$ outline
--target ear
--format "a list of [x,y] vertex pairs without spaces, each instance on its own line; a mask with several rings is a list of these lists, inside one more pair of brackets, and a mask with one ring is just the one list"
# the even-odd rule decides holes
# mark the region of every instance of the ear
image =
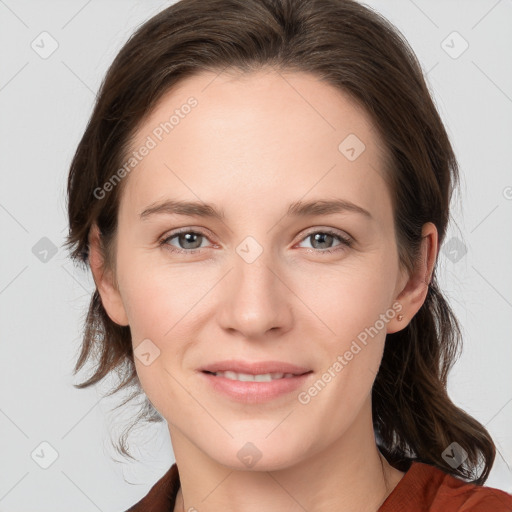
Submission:
[[[412,274],[406,278],[405,286],[401,282],[402,290],[395,299],[402,305],[402,309],[398,313],[388,324],[387,333],[397,332],[407,326],[408,324],[424,303],[428,292],[428,286],[430,282],[438,252],[438,235],[436,227],[431,221],[423,225],[422,232],[422,239],[420,257]],[[398,314],[402,315],[403,319],[399,322],[397,319]]]
[[116,284],[113,270],[105,268],[104,256],[100,239],[100,231],[95,223],[91,228],[88,239],[89,241],[89,263],[97,289],[100,295],[102,304],[111,320],[119,325],[125,326],[129,325],[128,319],[126,313],[119,290]]

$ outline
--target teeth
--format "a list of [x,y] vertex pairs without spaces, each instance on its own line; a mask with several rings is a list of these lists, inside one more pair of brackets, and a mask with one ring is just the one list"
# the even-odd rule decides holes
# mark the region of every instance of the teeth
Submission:
[[232,371],[227,371],[223,372],[215,372],[215,376],[218,376],[233,380],[237,380],[245,382],[269,382],[276,379],[289,378],[293,377],[295,375],[291,373],[272,373],[252,375],[252,374],[237,373]]

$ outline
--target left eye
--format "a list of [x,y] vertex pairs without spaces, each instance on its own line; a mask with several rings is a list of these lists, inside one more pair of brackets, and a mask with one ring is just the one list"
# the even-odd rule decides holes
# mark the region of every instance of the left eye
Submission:
[[313,249],[324,249],[315,252],[326,253],[330,253],[335,251],[340,250],[338,246],[346,246],[350,247],[352,243],[350,239],[335,232],[327,230],[328,231],[318,231],[309,233],[303,240],[307,240],[308,239],[312,240],[312,244],[329,245],[335,238],[340,242],[337,247],[338,248],[332,249],[328,247],[316,247],[313,245]]
[[[204,248],[201,243],[209,239],[202,233],[188,230],[172,234],[160,241],[160,245],[164,246],[173,252],[192,254],[199,251]],[[312,240],[313,249],[319,249],[314,252],[322,253],[331,253],[342,249],[345,247],[350,247],[352,243],[350,239],[336,232],[328,230],[311,232],[304,237],[301,241],[302,242],[308,239]],[[315,244],[324,245],[330,245],[336,238],[340,243],[334,249],[327,247],[315,247]],[[174,246],[169,242],[174,239],[177,239],[179,247]]]

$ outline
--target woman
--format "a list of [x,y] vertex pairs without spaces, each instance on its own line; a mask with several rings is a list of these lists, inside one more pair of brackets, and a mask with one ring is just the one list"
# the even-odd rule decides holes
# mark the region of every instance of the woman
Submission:
[[72,161],[68,186],[71,255],[90,267],[97,287],[91,302],[77,372],[90,357],[97,358],[96,374],[77,387],[90,386],[115,370],[123,377],[117,389],[133,386],[147,396],[143,412],[148,420],[167,420],[176,462],[132,510],[271,511],[512,510],[512,495],[484,486],[495,457],[495,446],[484,426],[453,404],[446,392],[446,380],[460,341],[459,325],[436,283],[436,259],[446,232],[451,194],[459,176],[455,156],[412,50],[394,28],[378,14],[350,0],[181,0],[146,22],[123,47],[106,75],[88,126]]

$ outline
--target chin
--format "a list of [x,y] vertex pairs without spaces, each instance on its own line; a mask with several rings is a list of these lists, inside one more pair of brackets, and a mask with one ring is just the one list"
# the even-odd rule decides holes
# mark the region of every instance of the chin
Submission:
[[210,454],[211,457],[221,464],[233,470],[260,471],[276,471],[286,469],[300,462],[305,456],[304,449],[304,445],[299,442],[293,444],[289,438],[286,445],[281,439],[268,440],[264,438],[266,434],[259,438],[255,436],[252,437],[253,441],[245,441],[241,442],[233,440],[219,453]]

